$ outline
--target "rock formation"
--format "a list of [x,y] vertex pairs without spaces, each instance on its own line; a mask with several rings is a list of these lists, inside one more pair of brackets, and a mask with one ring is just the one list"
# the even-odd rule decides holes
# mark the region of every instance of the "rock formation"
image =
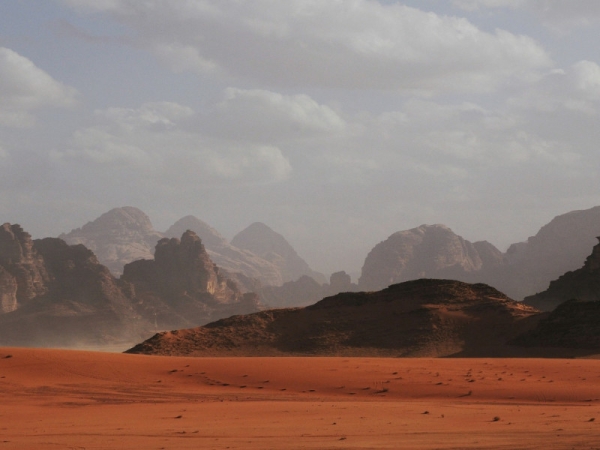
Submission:
[[366,258],[359,281],[359,287],[364,290],[376,290],[384,288],[392,284],[419,278],[448,278],[465,281],[473,281],[480,274],[503,264],[503,254],[491,244],[484,242],[472,243],[453,233],[451,229],[443,225],[423,225],[417,228],[392,234],[388,239],[375,246]]
[[471,285],[455,281],[423,279],[391,286],[379,292],[346,293],[326,298],[314,305],[304,308],[271,310],[222,320],[198,328],[161,333],[131,349],[130,353],[201,356],[206,355],[336,355],[355,356],[364,355],[395,356],[499,356],[513,353],[507,341],[536,326],[540,313],[532,307],[511,300],[493,288],[482,284]]
[[524,242],[510,246],[505,255],[507,264],[495,273],[493,285],[513,298],[520,299],[547,289],[550,281],[554,280],[566,272],[575,270],[581,267],[596,242],[596,236],[600,236],[600,207],[595,207],[590,209],[570,212],[556,217],[546,225],[542,227],[538,233]]
[[323,275],[310,269],[308,265],[296,252],[283,236],[262,223],[256,222],[251,225],[239,233],[232,239],[231,244],[238,248],[249,251],[272,263],[278,268],[282,275],[284,282],[296,280],[304,275],[309,276],[319,283],[324,283],[325,279]]
[[61,234],[59,237],[69,244],[82,244],[94,252],[100,262],[111,270],[114,275],[118,276],[122,273],[124,265],[135,260],[152,258],[154,246],[164,236],[160,233],[155,231],[148,216],[139,209],[132,207],[121,207],[112,209],[95,220],[66,234]]
[[154,260],[139,260],[126,265],[121,280],[132,292],[139,312],[148,319],[154,320],[158,328],[172,328],[179,327],[183,324],[191,325],[205,323],[218,317],[257,311],[258,303],[256,294],[242,294],[236,284],[221,275],[218,268],[210,259],[199,237],[194,232],[187,230],[180,239],[174,238],[163,238],[157,243]]
[[[167,237],[178,237],[188,230],[195,232],[201,239],[212,261],[216,263],[230,278],[235,279],[239,286],[246,291],[254,291],[260,285],[280,286],[283,282],[283,277],[279,269],[272,263],[249,251],[240,249],[228,243],[226,239],[213,228],[204,222],[193,216],[186,216],[175,223],[163,234]],[[255,280],[260,281],[258,285]]]
[[156,245],[156,258],[152,260],[141,260],[127,265],[124,275],[118,280],[98,260],[92,251],[81,244],[69,245],[61,239],[53,238],[32,241],[30,236],[17,225],[4,224],[0,232],[0,345],[70,346],[101,345],[136,342],[161,329],[195,326],[232,315],[250,313],[259,310],[257,296],[253,294],[242,294],[234,283],[222,276],[207,254],[199,238],[192,232],[185,232],[181,239],[163,239]]
[[572,299],[562,303],[544,319],[540,321],[537,327],[514,340],[515,344],[531,347],[548,347],[578,349],[593,349],[596,354],[600,346],[600,301],[583,301]]
[[[117,281],[106,267],[101,265],[91,251],[81,245],[70,246],[60,239],[54,238],[32,241],[27,233],[23,233],[18,225],[12,225],[12,229],[19,230],[20,241],[35,261],[35,272],[42,275],[33,292],[26,283],[17,283],[17,300],[20,296],[22,285],[29,298],[24,303],[18,302],[17,308],[0,316],[0,345],[62,346],[106,344],[118,342],[129,342],[148,334],[149,327],[134,310],[129,299],[121,290]],[[6,254],[1,251],[4,274],[10,273],[11,267],[6,265]]]
[[525,298],[524,302],[544,311],[550,311],[554,309],[559,305],[571,299],[576,299],[583,302],[600,301],[600,243],[593,247],[592,253],[585,261],[584,265],[579,269],[572,271],[566,273],[550,283],[548,289],[542,292]]
[[28,233],[24,232],[20,226],[4,223],[0,229],[0,314],[16,310],[17,308],[26,304],[31,300],[46,293],[49,276],[44,265],[43,259],[34,247],[33,241]]

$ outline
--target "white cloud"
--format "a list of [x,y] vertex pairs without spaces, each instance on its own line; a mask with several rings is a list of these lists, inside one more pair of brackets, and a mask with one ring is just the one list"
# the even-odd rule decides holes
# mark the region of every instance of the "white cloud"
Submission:
[[563,31],[576,28],[576,27],[589,26],[600,21],[600,3],[596,0],[482,0],[453,0],[453,4],[462,9],[469,11],[473,11],[485,8],[500,8],[523,9],[528,10],[539,16],[546,25],[558,31]]
[[254,141],[270,143],[283,140],[310,137],[326,133],[339,133],[344,130],[345,122],[334,110],[327,106],[318,103],[307,95],[284,95],[275,92],[263,90],[245,90],[228,87],[225,91],[225,98],[206,119],[205,129],[210,133],[214,133],[244,141]]
[[76,102],[77,94],[75,90],[55,80],[45,72],[34,65],[30,60],[7,48],[0,47],[0,125],[12,127],[24,127],[32,125],[34,118],[31,114],[32,111],[45,107],[66,107],[73,106]]
[[494,33],[484,32],[465,19],[439,15],[397,4],[387,5],[368,0],[336,1],[288,0],[259,0],[244,2],[229,0],[191,0],[184,2],[117,0],[96,4],[95,0],[70,0],[68,5],[91,8],[108,13],[137,32],[140,44],[150,48],[175,71],[192,70],[197,72],[216,71],[241,79],[249,79],[263,86],[302,86],[388,89],[405,92],[437,93],[462,91],[487,92],[510,79],[527,79],[551,64],[549,56],[534,40],[499,30]]
[[85,171],[104,173],[108,167],[114,177],[145,178],[167,185],[208,184],[212,183],[257,184],[276,182],[286,179],[292,171],[291,165],[278,147],[236,142],[226,139],[211,139],[197,131],[191,131],[181,126],[195,113],[188,107],[170,102],[146,103],[137,109],[111,108],[96,112],[96,116],[104,122],[75,132],[67,149],[53,152],[53,161],[58,164],[73,164],[85,167]]

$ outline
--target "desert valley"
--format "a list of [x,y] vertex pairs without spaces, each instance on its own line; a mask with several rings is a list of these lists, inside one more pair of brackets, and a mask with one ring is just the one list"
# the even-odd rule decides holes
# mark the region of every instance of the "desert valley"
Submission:
[[[1,305],[0,334],[1,449],[97,448],[254,448],[259,449],[316,448],[478,448],[597,448],[600,433],[600,244],[593,243],[600,232],[600,207],[559,216],[528,241],[514,245],[504,254],[487,242],[469,243],[443,225],[423,226],[394,234],[370,251],[357,284],[342,270],[327,279],[311,269],[282,236],[263,224],[252,225],[229,243],[214,229],[195,217],[186,217],[164,234],[154,230],[146,214],[134,207],[114,208],[93,222],[58,238],[34,239],[18,225],[4,224],[0,230]],[[500,291],[501,287],[524,296],[516,301]]]

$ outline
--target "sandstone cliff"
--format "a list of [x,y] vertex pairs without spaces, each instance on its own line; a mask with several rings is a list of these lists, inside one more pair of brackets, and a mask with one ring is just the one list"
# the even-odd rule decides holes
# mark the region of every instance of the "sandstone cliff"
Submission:
[[[258,285],[252,279],[257,280],[264,285],[280,286],[284,281],[281,271],[274,264],[247,250],[240,249],[228,243],[226,239],[213,228],[204,222],[193,216],[186,216],[175,223],[163,234],[167,237],[178,237],[188,230],[195,232],[201,239],[212,261],[228,274],[229,278],[235,278],[239,285],[246,291],[254,291]],[[241,274],[241,277],[235,274]]]
[[[70,246],[58,238],[48,238],[41,240],[33,241],[30,252],[34,257],[37,273],[43,274],[34,296],[10,312],[0,315],[0,345],[62,346],[107,344],[118,342],[129,342],[148,334],[149,326],[134,310],[128,298],[121,290],[117,281],[106,267],[101,265],[91,251],[81,245]],[[29,235],[25,233],[20,233],[22,243],[31,244]],[[10,266],[2,265],[5,273],[9,273]],[[17,299],[22,286],[17,282]],[[24,292],[31,293],[26,284]],[[21,229],[16,225],[12,225],[13,229]]]
[[282,235],[274,231],[266,225],[262,223],[256,222],[240,232],[232,239],[231,244],[238,248],[249,251],[274,264],[279,270],[282,276],[284,282],[296,280],[305,274],[321,284],[325,282],[325,276],[312,270],[308,265],[297,253]]
[[152,258],[154,246],[164,236],[160,233],[155,231],[148,216],[139,209],[132,207],[113,208],[95,220],[66,234],[61,234],[59,237],[69,244],[82,244],[94,252],[100,262],[111,270],[114,275],[118,276],[122,273],[124,265],[135,260]]
[[131,292],[136,304],[137,311],[148,320],[152,320],[158,328],[173,328],[201,324],[220,317],[226,317],[233,314],[242,314],[258,310],[258,300],[255,294],[242,294],[235,283],[224,277],[208,255],[199,237],[194,232],[187,230],[180,239],[174,238],[163,238],[156,245],[154,260],[138,260],[125,266],[121,281]]

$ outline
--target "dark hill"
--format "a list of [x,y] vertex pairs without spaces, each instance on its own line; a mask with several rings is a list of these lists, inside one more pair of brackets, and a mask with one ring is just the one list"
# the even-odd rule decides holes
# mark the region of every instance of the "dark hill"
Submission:
[[436,356],[496,356],[514,354],[505,342],[535,326],[540,315],[534,308],[514,301],[487,285],[444,280],[421,279],[391,286],[379,292],[346,293],[326,298],[310,307],[273,310],[220,320],[198,328],[161,333],[131,349],[130,353],[206,356],[211,355],[323,355]]

